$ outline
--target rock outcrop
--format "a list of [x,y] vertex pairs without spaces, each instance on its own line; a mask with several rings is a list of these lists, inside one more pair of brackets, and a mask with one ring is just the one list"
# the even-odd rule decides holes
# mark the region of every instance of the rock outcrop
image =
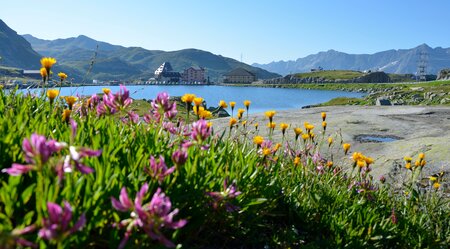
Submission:
[[369,73],[361,76],[350,79],[330,79],[318,77],[298,77],[295,75],[289,75],[282,77],[265,80],[262,82],[265,84],[289,84],[312,83],[385,83],[391,81],[390,77],[384,72],[372,72],[374,73]]
[[450,68],[448,68],[440,70],[439,74],[438,72],[437,80],[450,80]]

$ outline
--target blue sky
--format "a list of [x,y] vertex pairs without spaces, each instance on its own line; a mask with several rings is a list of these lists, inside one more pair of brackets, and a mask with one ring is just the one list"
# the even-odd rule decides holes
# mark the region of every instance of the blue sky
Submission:
[[220,1],[212,0],[132,0],[124,1],[102,0],[46,0],[42,1],[30,0],[4,0],[0,7],[0,18],[20,34],[31,34],[39,38],[50,39],[73,37],[83,34],[98,40],[125,46],[137,46],[153,50],[177,50],[187,48],[196,48],[240,60],[242,54],[243,61],[247,63],[267,63],[273,61],[295,59],[315,53],[332,49],[349,53],[370,53],[390,49],[411,48],[423,43],[433,46],[450,47],[450,19],[447,14],[450,9],[450,1],[446,0],[326,0],[224,0]]

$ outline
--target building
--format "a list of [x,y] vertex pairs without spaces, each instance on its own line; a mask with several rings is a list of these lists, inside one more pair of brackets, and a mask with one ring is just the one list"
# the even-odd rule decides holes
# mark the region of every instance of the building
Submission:
[[201,67],[190,67],[186,69],[185,69],[183,73],[182,74],[182,81],[192,83],[205,83],[205,69]]
[[155,80],[168,83],[175,83],[179,82],[181,78],[181,74],[178,72],[173,71],[173,69],[169,62],[164,62],[155,72]]
[[23,76],[26,77],[36,79],[42,79],[42,77],[40,73],[40,70],[23,70],[22,73]]
[[251,83],[257,80],[257,78],[255,74],[243,68],[237,68],[227,73],[223,76],[223,82],[226,83]]

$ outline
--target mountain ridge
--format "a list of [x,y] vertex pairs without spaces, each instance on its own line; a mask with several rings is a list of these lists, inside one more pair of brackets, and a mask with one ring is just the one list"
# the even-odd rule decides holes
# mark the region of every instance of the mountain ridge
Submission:
[[313,69],[321,67],[327,70],[359,70],[357,71],[370,70],[374,71],[381,70],[390,73],[404,74],[407,73],[414,73],[417,71],[418,61],[420,61],[420,52],[424,51],[427,55],[428,65],[427,73],[436,74],[443,68],[450,67],[450,48],[437,47],[433,48],[424,43],[416,47],[409,49],[392,49],[370,54],[351,54],[334,50],[323,51],[294,60],[280,61],[275,61],[265,64],[254,63],[251,65],[284,75],[295,73],[307,72]]
[[208,51],[192,48],[174,51],[148,50],[141,47],[125,47],[95,40],[86,36],[82,35],[75,37],[52,40],[46,40],[37,38],[31,35],[22,35],[32,46],[40,54],[57,58],[60,64],[73,70],[81,74],[87,71],[95,52],[96,56],[91,77],[93,79],[106,80],[116,78],[129,79],[135,77],[142,79],[147,79],[153,76],[154,71],[164,62],[169,61],[176,71],[180,71],[191,66],[197,66],[207,68],[207,74],[212,81],[216,81],[225,73],[237,67],[242,67],[255,73],[259,78],[264,79],[281,76],[280,75],[266,71],[224,56],[214,54]]

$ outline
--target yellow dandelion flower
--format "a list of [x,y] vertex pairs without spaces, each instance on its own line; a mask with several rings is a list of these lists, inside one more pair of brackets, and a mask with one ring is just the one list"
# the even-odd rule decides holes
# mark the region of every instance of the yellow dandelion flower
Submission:
[[208,122],[207,124],[208,128],[210,128],[214,125],[213,124],[212,122]]
[[437,177],[431,176],[429,178],[430,182],[431,180],[432,182],[437,181]]
[[59,95],[59,90],[54,89],[50,89],[48,90],[47,91],[47,96],[49,99],[51,104],[52,102],[53,104],[54,99]]
[[247,100],[245,100],[244,103],[244,105],[247,109],[247,111],[251,103],[251,101]]
[[71,113],[71,110],[67,109],[64,109],[62,116],[62,120],[66,122],[69,122],[70,117]]
[[433,185],[433,188],[437,190],[440,188],[441,184],[437,182],[436,181]]
[[418,156],[419,160],[423,160],[425,158],[425,154],[424,153],[420,153]]
[[405,164],[405,168],[410,170],[411,168],[411,164],[412,163],[408,162]]
[[310,137],[309,134],[304,133],[303,135],[302,133],[302,139],[305,141]]
[[267,111],[266,110],[265,115],[268,119],[269,117],[269,121],[272,122],[273,118],[276,113],[276,112],[272,110],[273,111]]
[[66,95],[65,100],[68,105],[70,110],[72,110],[73,103],[74,104],[77,100],[77,98],[73,96],[67,96]]
[[368,166],[374,163],[374,159],[370,157],[365,157],[365,161]]
[[259,146],[264,142],[264,138],[261,136],[256,136],[253,138],[253,142],[257,145]]
[[417,160],[416,160],[414,164],[415,167],[419,167],[421,165],[421,161]]
[[325,121],[323,121],[322,124],[323,129],[326,130],[327,124],[327,122]]
[[421,160],[420,162],[420,166],[423,167],[426,165],[426,160]]
[[112,91],[108,88],[102,88],[103,93],[107,95]]
[[64,72],[59,72],[58,74],[58,78],[59,77],[61,82],[62,82],[68,77],[67,74],[63,73]]
[[184,94],[181,99],[182,101],[183,102],[188,104],[189,105],[193,102],[196,97],[194,94],[192,94],[186,93],[188,94]]
[[269,122],[267,125],[267,127],[273,130],[274,128],[275,130],[276,124],[275,122],[274,122]]
[[328,144],[330,147],[333,142],[333,138],[331,137],[330,137],[328,139]]
[[238,121],[234,118],[230,118],[229,122],[229,126],[231,127],[235,125],[237,122]]
[[407,156],[405,156],[404,159],[406,162],[411,162],[412,160],[412,158]]
[[294,158],[294,165],[297,166],[300,162],[301,158],[297,156]]
[[199,97],[195,97],[193,100],[195,106],[199,106],[202,105],[203,101],[203,98]]
[[323,121],[325,121],[327,115],[326,112],[322,112],[321,115]]
[[42,67],[46,69],[47,73],[48,76],[50,73],[51,67],[56,63],[56,59],[54,58],[49,57],[45,57],[40,60]]
[[333,162],[332,161],[328,161],[327,163],[327,167],[331,168],[333,166]]
[[263,151],[263,155],[266,156],[270,155],[272,152],[270,148],[264,148]]
[[342,145],[344,150],[345,155],[347,155],[348,152],[351,146],[349,143],[345,143]]
[[276,143],[278,144],[275,144],[274,149],[275,152],[278,151],[279,147],[280,149],[282,145],[280,143]]
[[254,126],[256,130],[258,129],[259,125],[259,123],[255,123]]
[[354,152],[352,156],[353,161],[355,161],[355,162],[360,160],[364,160],[364,155],[362,153],[358,152]]
[[45,68],[41,68],[40,71],[40,73],[43,79],[45,79],[47,76],[47,70]]
[[[203,110],[199,112],[199,117],[205,119],[210,118],[212,117],[212,113],[210,111],[206,110]],[[202,108],[201,106],[200,109]]]
[[229,102],[230,107],[233,109],[235,107],[236,103],[237,102],[231,101],[233,102]]
[[294,131],[296,135],[301,135],[303,132],[301,128],[296,127],[295,129],[294,127]]
[[227,108],[228,107],[227,103],[223,100],[220,100],[219,103],[219,107],[223,108]]
[[360,168],[366,167],[367,165],[365,160],[358,160],[357,162],[357,166]]

